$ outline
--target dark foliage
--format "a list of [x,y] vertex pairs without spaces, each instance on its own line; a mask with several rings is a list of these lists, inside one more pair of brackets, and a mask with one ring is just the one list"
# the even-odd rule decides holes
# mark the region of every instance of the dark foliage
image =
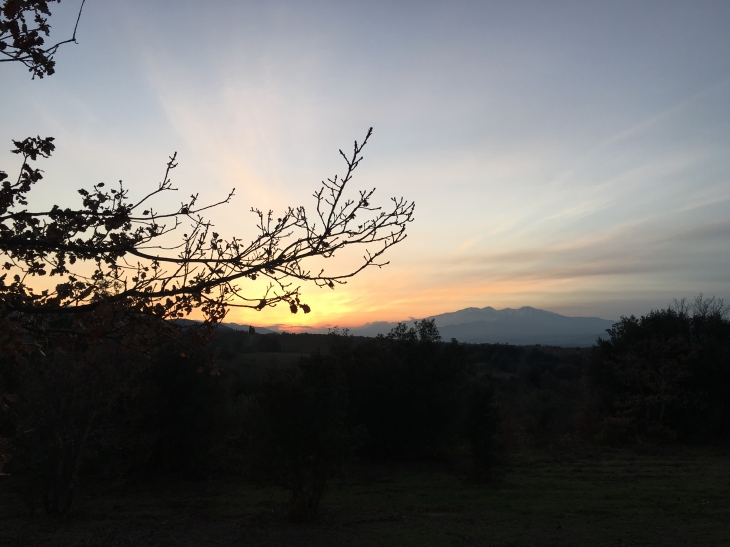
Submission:
[[636,438],[645,438],[655,441],[678,440],[684,442],[724,441],[730,438],[730,406],[727,395],[730,391],[730,322],[726,316],[727,310],[720,299],[703,299],[701,295],[691,306],[682,301],[667,309],[656,310],[643,317],[624,317],[611,329],[607,340],[600,340],[595,349],[591,377],[599,393],[603,411],[607,415],[600,438],[608,442],[627,442]]
[[43,355],[35,353],[28,362],[21,363],[9,358],[2,359],[0,371],[14,392],[18,394],[16,403],[3,415],[4,429],[13,441],[13,456],[7,466],[7,470],[32,513],[40,499],[46,512],[51,514],[66,513],[70,507],[77,487],[84,474],[99,472],[115,453],[119,443],[119,424],[124,422],[123,409],[134,388],[136,374],[142,363],[113,351],[108,345],[101,344],[90,348],[79,348],[75,350],[46,347]]
[[346,426],[347,388],[344,377],[337,362],[319,353],[302,360],[299,367],[269,375],[261,386],[257,394],[250,399],[244,423],[244,431],[247,438],[246,449],[253,478],[258,482],[281,486],[291,493],[288,509],[289,516],[296,520],[310,520],[315,516],[328,479],[338,473],[352,446],[352,440]]
[[42,78],[55,73],[55,61],[53,57],[61,45],[69,43],[76,43],[76,34],[83,7],[85,0],[81,1],[77,18],[72,37],[49,46],[44,42],[50,34],[51,25],[47,22],[51,14],[49,5],[61,0],[6,0],[0,10],[0,62],[19,62],[26,66],[34,77]]
[[387,336],[370,339],[359,344],[343,344],[339,351],[339,358],[344,362],[350,397],[350,419],[353,426],[364,426],[368,434],[368,440],[361,450],[362,455],[373,460],[407,460],[439,458],[456,443],[462,404],[461,397],[466,380],[467,364],[457,343],[441,344],[437,330],[432,321],[424,321],[409,329],[402,323]]
[[257,483],[280,486],[292,493],[287,509],[292,519],[313,519],[328,482],[349,458],[378,462],[442,461],[462,464],[470,460],[470,477],[478,481],[489,479],[500,451],[534,447],[573,449],[577,443],[727,442],[730,423],[728,404],[730,328],[722,307],[700,299],[691,307],[682,304],[638,318],[623,318],[594,349],[442,343],[432,321],[417,322],[411,329],[401,324],[388,335],[367,340],[336,332],[330,335],[260,334],[222,329],[197,356],[183,355],[175,345],[162,346],[156,359],[117,351],[111,341],[67,347],[47,345],[23,362],[7,357],[0,361],[3,392],[16,394],[0,415],[0,436],[14,441],[5,469],[30,508],[40,504],[50,513],[67,512],[80,485],[95,478],[176,476],[191,479],[244,473]]
[[205,477],[215,466],[214,449],[223,443],[228,432],[235,425],[225,384],[216,368],[201,371],[201,360],[181,356],[179,352],[169,351],[163,353],[154,364],[139,375],[139,393],[130,407],[130,417],[134,422],[128,432],[128,442],[125,448],[129,453],[131,469],[148,475],[199,478]]
[[484,480],[489,478],[495,465],[498,448],[498,434],[499,418],[496,406],[493,383],[481,377],[470,384],[466,404],[466,410],[464,418],[463,432],[464,436],[469,443],[474,461],[474,478],[478,480]]
[[579,436],[577,424],[585,392],[583,378],[589,350],[577,348],[535,347],[513,346],[502,344],[464,345],[464,350],[478,377],[489,378],[494,388],[499,420],[497,444],[500,449],[520,449],[529,447],[560,446],[573,441],[574,437]]

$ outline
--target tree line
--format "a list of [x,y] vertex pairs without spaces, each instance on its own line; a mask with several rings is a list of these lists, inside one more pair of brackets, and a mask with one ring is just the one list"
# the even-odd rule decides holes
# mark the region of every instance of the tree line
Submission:
[[726,444],[730,438],[730,410],[725,396],[730,388],[730,322],[721,300],[699,298],[690,306],[684,302],[640,317],[624,317],[591,348],[522,347],[499,344],[464,344],[442,341],[432,320],[399,325],[385,337],[359,338],[338,330],[329,335],[257,334],[221,330],[206,347],[209,356],[182,354],[174,344],[144,364],[101,343],[74,352],[49,347],[28,366],[6,357],[2,361],[2,375],[18,399],[1,417],[0,434],[14,440],[13,459],[6,463],[6,472],[31,509],[42,506],[51,513],[68,511],[79,482],[123,477],[132,481],[164,476],[203,478],[216,475],[238,475],[260,484],[280,486],[290,492],[289,516],[305,520],[314,517],[328,481],[340,474],[345,463],[440,462],[474,483],[489,480],[511,452],[527,449],[574,450],[582,447],[619,446],[653,449],[680,444]]
[[[14,454],[5,469],[31,510],[41,506],[49,513],[63,513],[70,509],[79,480],[119,477],[183,476],[203,478],[212,474],[243,474],[253,481],[281,486],[292,492],[288,511],[293,518],[308,519],[314,515],[328,480],[339,473],[344,462],[355,460],[372,462],[442,460],[455,450],[470,450],[473,457],[471,472],[476,479],[488,477],[495,459],[497,419],[490,383],[477,378],[464,356],[463,346],[455,342],[443,344],[432,322],[424,321],[409,329],[402,325],[387,336],[360,340],[339,332],[323,337],[324,347],[291,363],[246,365],[245,354],[230,350],[237,345],[263,347],[281,335],[222,334],[211,343],[211,350],[230,357],[213,367],[199,356],[184,356],[173,346],[161,352],[153,362],[140,366],[101,343],[78,352],[52,351],[28,366],[4,358],[2,373],[14,393],[20,394],[11,411],[3,414],[2,432],[14,440]],[[287,355],[270,352],[262,355]]]

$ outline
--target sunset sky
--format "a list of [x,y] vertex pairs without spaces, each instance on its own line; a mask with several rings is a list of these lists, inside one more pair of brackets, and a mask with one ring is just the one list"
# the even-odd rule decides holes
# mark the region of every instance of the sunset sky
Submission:
[[[235,201],[210,215],[222,235],[253,236],[252,206],[280,211],[287,205],[311,207],[320,181],[344,170],[337,149],[349,149],[371,126],[375,129],[352,188],[377,187],[376,202],[386,204],[391,196],[404,196],[417,204],[407,240],[390,250],[388,267],[366,271],[335,291],[303,285],[303,300],[313,307],[311,315],[291,315],[286,307],[257,312],[232,311],[227,320],[258,325],[349,325],[423,317],[468,307],[536,307],[566,314],[613,318],[665,306],[675,297],[691,297],[700,292],[730,299],[730,1],[485,2],[297,2],[87,0],[75,44],[59,50],[55,76],[33,81],[23,66],[4,65],[0,71],[0,170],[16,173],[19,159],[9,153],[11,140],[33,135],[56,136],[57,152],[41,165],[47,177],[33,196],[34,204],[74,205],[78,188],[122,179],[136,196],[157,185],[169,154],[178,151],[179,165],[173,176],[181,198],[199,191],[203,200],[215,201],[236,187]],[[70,35],[80,0],[65,0],[54,9],[52,39]],[[327,267],[345,270],[351,265],[345,257]]]

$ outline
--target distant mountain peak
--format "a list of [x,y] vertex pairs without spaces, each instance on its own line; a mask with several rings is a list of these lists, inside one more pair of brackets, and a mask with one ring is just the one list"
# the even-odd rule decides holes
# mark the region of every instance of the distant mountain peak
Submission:
[[[599,336],[605,336],[605,331],[613,326],[614,321],[593,317],[571,317],[529,306],[497,310],[490,306],[482,308],[470,307],[456,311],[430,316],[426,319],[433,319],[440,332],[443,339],[455,338],[461,342],[480,343],[506,343],[526,345],[535,344],[571,346],[588,346],[593,344]],[[388,333],[398,323],[377,322],[351,329],[352,334],[367,336]]]

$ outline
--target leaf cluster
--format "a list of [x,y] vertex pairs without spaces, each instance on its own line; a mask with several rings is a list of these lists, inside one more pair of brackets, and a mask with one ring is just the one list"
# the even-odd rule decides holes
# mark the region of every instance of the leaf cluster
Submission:
[[53,57],[61,45],[69,43],[76,43],[76,33],[85,0],[82,0],[72,37],[49,46],[46,45],[46,38],[50,36],[51,25],[47,22],[51,14],[49,4],[60,3],[60,0],[6,0],[0,9],[0,62],[19,62],[26,66],[32,74],[33,78],[53,75],[55,71],[55,61]]

